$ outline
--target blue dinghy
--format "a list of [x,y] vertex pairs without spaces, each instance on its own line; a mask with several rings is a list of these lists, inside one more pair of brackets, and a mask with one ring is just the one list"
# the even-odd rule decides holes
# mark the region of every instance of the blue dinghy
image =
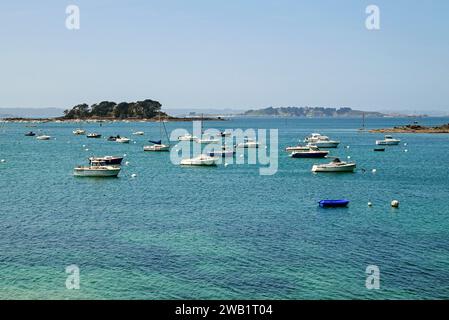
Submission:
[[345,207],[347,207],[350,201],[345,199],[340,199],[342,200],[323,200],[319,201],[319,203],[320,207],[325,208]]

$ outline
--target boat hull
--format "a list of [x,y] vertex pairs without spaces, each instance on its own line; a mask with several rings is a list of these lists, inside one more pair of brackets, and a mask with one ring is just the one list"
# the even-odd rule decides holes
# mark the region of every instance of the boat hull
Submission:
[[319,141],[315,142],[312,142],[309,144],[317,147],[320,148],[337,148],[340,143],[341,142],[333,141]]
[[115,140],[115,142],[128,144],[130,143],[130,139],[127,139],[119,138]]
[[399,145],[400,141],[397,140],[393,141],[388,141],[378,140],[380,141],[376,141],[376,145],[384,145],[388,146]]
[[317,151],[315,152],[293,152],[291,155],[292,158],[322,158],[326,157],[329,153],[330,152],[324,151]]
[[306,146],[297,146],[295,147],[287,147],[285,150],[288,152],[293,152],[304,151],[308,151],[310,148]]
[[170,147],[165,145],[154,145],[150,146],[144,146],[144,151],[155,152],[166,152],[170,151]]
[[324,164],[325,165],[314,165],[312,168],[312,172],[316,172],[333,173],[331,172],[337,173],[350,172],[354,172],[356,168],[356,164],[350,164],[338,166],[332,166]]
[[35,138],[38,140],[50,140],[51,137],[49,136],[39,136]]
[[194,158],[181,160],[180,164],[184,166],[216,166],[218,161],[218,158],[214,157],[208,157],[206,158]]
[[117,177],[121,169],[119,168],[99,169],[91,169],[79,168],[75,168],[74,171],[74,176],[81,177]]
[[347,207],[350,201],[348,200],[344,200],[323,200],[319,201],[319,206],[323,208],[338,208]]

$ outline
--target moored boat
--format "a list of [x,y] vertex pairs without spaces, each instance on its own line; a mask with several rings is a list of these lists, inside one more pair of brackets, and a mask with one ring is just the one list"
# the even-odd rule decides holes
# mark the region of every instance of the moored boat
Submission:
[[319,206],[323,208],[330,208],[347,207],[350,201],[345,199],[340,199],[338,200],[323,200],[319,201]]
[[304,142],[308,144],[308,145],[312,145],[317,147],[320,148],[337,148],[340,143],[339,141],[331,140],[330,140],[328,136],[325,136],[318,133],[312,133],[310,136],[305,138]]
[[144,135],[144,132],[142,131],[136,131],[138,132],[134,132],[131,134],[136,135]]
[[87,132],[85,130],[81,129],[77,129],[73,131],[73,134],[76,135],[83,135]]
[[131,140],[129,138],[123,137],[119,137],[118,139],[117,137],[115,141],[119,143],[130,143]]
[[320,150],[319,148],[312,146],[311,146],[304,150],[293,151],[290,156],[293,158],[322,158],[326,157],[329,153],[329,151]]
[[45,135],[40,135],[35,138],[38,140],[50,140],[51,138],[51,136]]
[[37,135],[33,132],[31,131],[27,133],[25,133],[25,136],[29,136],[29,137]]
[[102,135],[98,133],[91,133],[87,135],[87,138],[101,138]]
[[196,157],[181,160],[180,164],[182,165],[189,166],[216,166],[219,159],[218,157],[213,157],[206,155],[202,154]]
[[400,139],[396,139],[394,138],[390,135],[385,135],[384,140],[378,140],[376,141],[376,145],[400,145],[398,144],[402,141]]
[[74,176],[85,177],[117,177],[122,168],[118,166],[105,165],[105,163],[101,161],[92,161],[90,166],[79,166],[74,169]]
[[312,172],[338,172],[336,173],[343,172],[353,172],[356,168],[356,163],[352,162],[346,162],[342,161],[338,158],[335,158],[332,162],[325,164],[317,164],[313,165],[312,170]]
[[217,144],[221,142],[217,139],[212,138],[214,137],[205,137],[207,138],[197,139],[195,141],[196,143],[203,144]]
[[178,137],[178,141],[194,141],[198,139],[197,137],[189,134],[184,134],[186,135],[180,136]]
[[236,148],[259,148],[259,143],[253,139],[247,138],[244,142],[236,144]]
[[144,151],[162,152],[165,152],[170,151],[170,147],[171,146],[160,143],[156,143],[158,144],[148,145],[150,146],[144,146]]
[[302,151],[309,150],[310,146],[305,146],[300,145],[296,146],[292,146],[286,147],[285,151],[286,150],[288,152]]

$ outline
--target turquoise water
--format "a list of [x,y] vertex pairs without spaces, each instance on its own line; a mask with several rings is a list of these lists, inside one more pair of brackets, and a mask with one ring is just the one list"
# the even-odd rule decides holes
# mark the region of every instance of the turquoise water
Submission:
[[[85,124],[84,129],[102,133],[104,137],[117,134],[130,136],[133,130],[145,130],[146,136],[134,137],[137,143],[128,145],[72,135],[75,124],[43,124],[36,128],[26,128],[24,124],[0,124],[0,166],[0,298],[39,299],[340,299],[410,299],[449,298],[449,208],[447,204],[449,185],[449,135],[397,134],[407,146],[389,147],[385,153],[373,153],[374,141],[383,135],[357,132],[361,119],[235,119],[225,122],[207,122],[203,126],[218,128],[279,128],[279,172],[272,176],[260,176],[257,165],[232,165],[213,168],[183,168],[170,163],[168,153],[145,153],[141,150],[147,139],[159,137],[158,123]],[[342,141],[342,145],[331,153],[356,161],[359,169],[355,174],[333,175],[314,175],[309,170],[316,160],[292,159],[281,149],[316,131]],[[72,177],[72,167],[86,162],[86,157],[93,155],[127,155],[125,161],[129,161],[117,179],[86,179]],[[67,290],[65,267],[72,264],[78,265],[81,273],[81,290]],[[381,290],[367,290],[365,286],[367,265],[377,265],[380,269]],[[317,201],[326,198],[347,198],[352,201],[348,209],[327,210],[318,208]],[[409,123],[411,119],[367,119],[367,127],[386,127]],[[39,129],[57,139],[49,142],[23,136],[24,132]],[[168,131],[180,127],[191,128],[191,123],[167,123]],[[422,124],[442,124],[449,119],[421,119]],[[394,198],[402,202],[399,209],[391,209],[389,204]]]

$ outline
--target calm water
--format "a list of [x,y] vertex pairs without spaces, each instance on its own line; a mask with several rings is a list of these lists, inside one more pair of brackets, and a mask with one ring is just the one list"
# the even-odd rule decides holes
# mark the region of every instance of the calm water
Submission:
[[[279,172],[273,176],[260,176],[257,165],[245,165],[210,168],[183,168],[169,163],[169,153],[143,153],[142,148],[148,138],[159,138],[158,123],[88,124],[83,127],[89,131],[97,131],[106,136],[118,134],[130,136],[133,130],[145,130],[146,136],[134,137],[136,144],[127,145],[73,135],[76,124],[43,124],[36,128],[26,128],[24,124],[0,124],[0,158],[7,161],[0,164],[0,298],[77,299],[81,298],[112,299],[244,299],[361,299],[449,298],[449,135],[396,135],[408,146],[389,147],[385,153],[373,153],[374,141],[383,135],[357,132],[361,119],[236,119],[226,122],[207,122],[204,127],[227,128],[279,128],[279,148],[294,144],[308,134],[317,131],[343,142],[332,154],[357,161],[359,169],[355,174],[333,175],[315,175],[310,172],[314,160],[291,159],[280,149]],[[72,167],[86,162],[86,157],[93,155],[127,155],[125,161],[129,161],[117,179],[85,179],[72,177]],[[81,271],[81,291],[70,291],[65,288],[65,266],[77,264]],[[381,290],[371,292],[365,288],[365,270],[368,265],[377,265],[381,272]],[[318,199],[343,197],[352,200],[349,209],[325,210],[317,208]],[[409,123],[411,119],[367,119],[367,127],[385,127]],[[23,136],[24,132],[39,129],[57,139],[43,142]],[[191,123],[167,123],[169,131],[178,127],[191,128]],[[423,124],[442,124],[449,119],[422,119]],[[388,205],[392,199],[399,199],[402,205],[396,211]],[[375,205],[371,208],[366,207],[369,200]]]

